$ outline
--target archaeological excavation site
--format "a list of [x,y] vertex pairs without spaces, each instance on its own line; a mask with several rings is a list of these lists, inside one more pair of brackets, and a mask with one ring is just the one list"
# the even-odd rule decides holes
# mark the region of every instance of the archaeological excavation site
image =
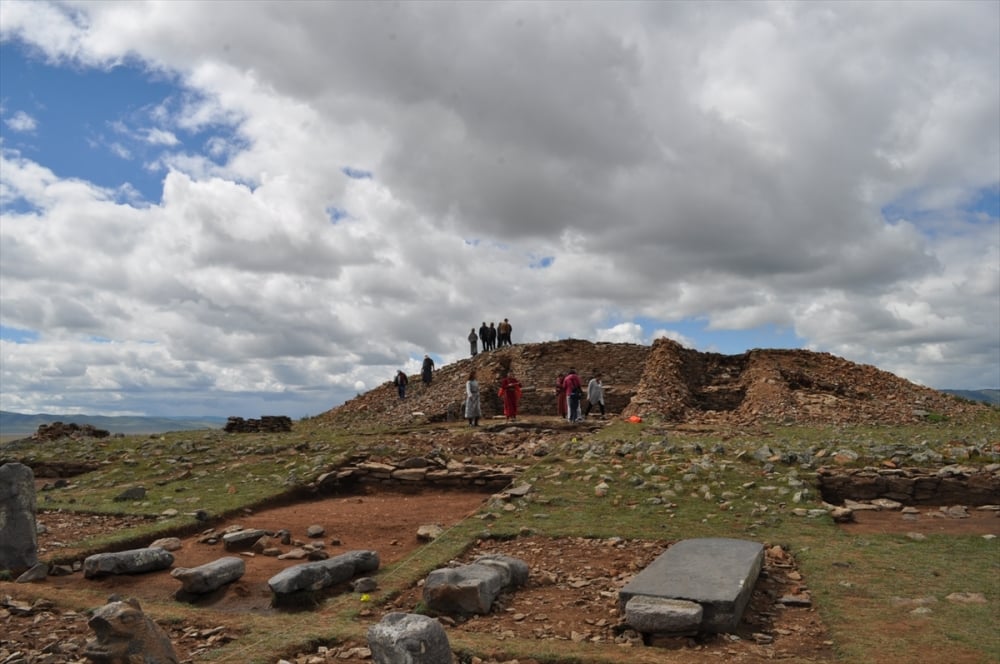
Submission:
[[[810,351],[761,349],[734,356],[696,352],[664,338],[649,346],[569,340],[509,346],[439,368],[428,385],[413,375],[404,400],[390,381],[324,413],[294,422],[272,413],[222,429],[121,436],[69,424],[0,444],[0,664],[321,663],[528,664],[687,662],[913,662],[935,655],[957,662],[996,662],[1000,646],[994,627],[1000,616],[1000,416],[996,408],[918,386],[885,371]],[[558,415],[555,377],[573,367],[584,380],[602,373],[606,411],[573,423]],[[474,368],[483,387],[481,425],[471,427],[462,414],[466,379]],[[505,418],[497,387],[507,371],[518,376],[523,389],[517,418]]]

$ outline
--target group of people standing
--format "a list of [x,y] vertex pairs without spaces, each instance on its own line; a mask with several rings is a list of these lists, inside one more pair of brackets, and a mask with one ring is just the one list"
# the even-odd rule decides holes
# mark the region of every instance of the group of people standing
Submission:
[[[522,394],[522,386],[512,370],[507,370],[500,384],[498,395],[502,402],[504,414],[507,421],[516,420],[519,404]],[[470,372],[466,385],[466,397],[464,415],[470,426],[478,426],[481,413],[480,387],[477,378],[477,373],[475,369]]]
[[472,328],[468,336],[468,340],[470,343],[470,351],[472,356],[478,355],[478,344],[481,343],[483,351],[495,350],[496,348],[512,345],[511,336],[512,326],[506,318],[503,321],[496,325],[491,321],[488,326],[484,320],[477,333],[476,329]]
[[581,422],[589,415],[594,406],[599,407],[602,419],[605,415],[604,390],[600,371],[594,370],[593,376],[588,382],[586,391],[587,403],[581,413],[581,404],[584,394],[582,381],[574,367],[570,368],[566,374],[561,373],[557,376],[555,388],[557,403],[557,409],[560,416],[566,418],[571,422]]

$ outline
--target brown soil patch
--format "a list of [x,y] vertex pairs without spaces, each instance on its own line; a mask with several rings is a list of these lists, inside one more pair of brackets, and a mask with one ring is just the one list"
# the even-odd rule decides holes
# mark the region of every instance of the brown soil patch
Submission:
[[[378,552],[382,566],[397,562],[420,546],[415,532],[420,525],[437,524],[446,528],[454,525],[479,508],[489,495],[483,493],[454,490],[440,492],[390,493],[330,498],[262,510],[240,518],[213,525],[211,529],[219,532],[234,525],[276,532],[285,528],[301,544],[324,542],[324,549],[331,557],[351,550],[368,549]],[[271,594],[266,582],[281,570],[306,561],[226,551],[221,542],[216,544],[198,543],[198,534],[182,538],[182,547],[174,552],[174,568],[199,566],[224,556],[243,555],[246,565],[245,575],[224,589],[197,600],[197,605],[223,611],[270,612]],[[57,587],[82,585],[129,597],[162,600],[179,590],[181,584],[166,570],[142,575],[119,575],[87,580],[79,574],[49,578],[43,583]],[[136,518],[74,516],[81,520],[73,526],[71,518],[43,514],[40,519],[51,532],[40,537],[39,546],[44,549],[53,537],[74,538],[82,534],[95,534],[102,528],[135,525]],[[306,536],[308,526],[323,525],[324,537],[312,539]],[[279,547],[288,552],[294,545]]]
[[919,514],[904,514],[899,511],[881,510],[858,510],[854,512],[855,522],[840,524],[845,531],[855,534],[901,534],[910,533],[954,535],[1000,535],[1000,511],[969,508],[967,518],[957,518],[946,515],[942,508],[934,507],[921,507]]

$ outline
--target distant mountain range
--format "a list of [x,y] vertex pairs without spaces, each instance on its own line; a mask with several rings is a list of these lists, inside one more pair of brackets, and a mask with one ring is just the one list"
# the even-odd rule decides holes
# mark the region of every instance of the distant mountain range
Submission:
[[112,433],[135,434],[223,428],[228,418],[220,417],[182,417],[174,418],[127,416],[106,416],[55,414],[24,414],[0,410],[0,435],[4,436],[29,435],[36,432],[40,425],[56,422],[73,423],[80,425],[88,424]]
[[940,391],[970,400],[983,402],[995,406],[1000,406],[1000,389],[965,390],[949,389],[945,389]]

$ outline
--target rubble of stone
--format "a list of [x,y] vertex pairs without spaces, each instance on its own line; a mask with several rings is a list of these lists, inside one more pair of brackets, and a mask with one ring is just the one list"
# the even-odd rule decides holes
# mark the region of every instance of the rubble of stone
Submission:
[[292,429],[292,420],[286,416],[263,416],[259,419],[246,419],[239,417],[229,417],[223,431],[230,433],[275,433],[290,432]]
[[622,415],[657,416],[673,421],[744,425],[764,421],[812,423],[901,424],[922,421],[930,415],[962,417],[987,411],[988,406],[963,401],[941,392],[921,386],[869,365],[860,365],[830,354],[803,350],[758,349],[731,356],[693,351],[667,338],[654,342],[635,396]]
[[96,638],[85,645],[84,655],[93,664],[134,664],[138,662],[145,664],[178,664],[178,659],[170,640],[163,630],[148,616],[143,611],[139,602],[133,598],[125,601],[114,600],[96,610],[87,625],[95,632]]
[[43,424],[38,427],[36,433],[32,434],[31,439],[37,441],[53,441],[65,438],[77,439],[86,438],[106,438],[111,435],[109,431],[97,428],[89,424],[64,423],[59,421]]
[[109,575],[138,574],[167,569],[173,564],[174,556],[169,552],[161,548],[143,548],[123,551],[94,554],[85,558],[83,562],[83,570],[85,578],[97,578]]
[[0,569],[21,573],[38,564],[38,552],[36,522],[36,497],[34,483],[34,475],[30,467],[19,463],[6,463],[0,466]]
[[973,506],[989,505],[1000,502],[1000,464],[977,467],[951,464],[935,470],[913,468],[820,468],[817,472],[819,489],[824,501],[833,504],[841,504],[846,500],[871,501],[878,499],[889,499],[907,505],[944,505],[961,504]]
[[603,376],[608,413],[677,422],[736,426],[767,422],[815,424],[903,424],[924,421],[931,416],[965,420],[990,410],[988,405],[963,400],[916,384],[869,365],[860,365],[830,354],[803,350],[752,350],[736,356],[695,351],[663,338],[648,346],[568,339],[534,344],[520,344],[466,358],[438,370],[431,385],[424,385],[414,375],[406,399],[399,399],[390,381],[316,418],[338,427],[460,421],[465,382],[471,369],[476,369],[481,387],[483,416],[485,420],[503,413],[496,391],[506,366],[514,369],[525,390],[518,410],[525,415],[556,415],[554,387],[557,374],[574,366],[585,379],[596,368]]
[[422,592],[423,600],[429,610],[435,613],[450,615],[488,614],[501,593],[523,585],[527,582],[529,573],[527,564],[520,559],[497,554],[480,556],[470,564],[434,570],[426,578]]
[[367,633],[367,638],[372,660],[377,664],[450,664],[454,660],[445,629],[438,621],[423,615],[394,612],[388,614],[378,623],[370,627]]
[[316,591],[346,581],[359,574],[377,570],[380,562],[378,554],[370,550],[359,550],[348,552],[325,560],[303,563],[285,569],[270,578],[267,585],[276,596],[285,596],[302,591]]
[[432,456],[428,457],[414,457],[396,461],[392,460],[374,461],[362,457],[353,462],[318,476],[311,488],[322,493],[334,493],[357,484],[401,485],[413,485],[419,483],[444,487],[481,487],[485,490],[499,490],[509,485],[526,467],[517,465],[489,466]]

